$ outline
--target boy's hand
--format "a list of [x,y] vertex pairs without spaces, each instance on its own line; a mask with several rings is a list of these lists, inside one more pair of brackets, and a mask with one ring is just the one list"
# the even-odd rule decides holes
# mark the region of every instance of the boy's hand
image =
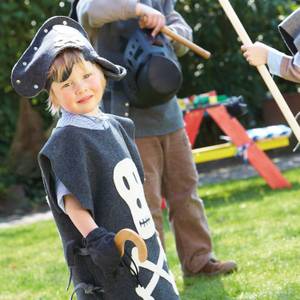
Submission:
[[103,228],[96,228],[88,234],[85,239],[86,243],[86,248],[87,248],[93,262],[101,269],[102,269],[103,273],[109,275],[113,273],[117,268],[121,260],[119,252],[115,244],[114,240],[115,234],[107,231]]
[[259,42],[255,42],[254,44],[249,46],[243,45],[241,48],[242,51],[244,56],[249,63],[249,64],[254,66],[258,66],[266,64],[268,59],[268,55],[270,47],[264,44]]
[[136,15],[141,18],[140,19],[139,24],[141,28],[153,28],[151,35],[154,37],[160,32],[161,28],[165,26],[166,21],[165,17],[162,13],[157,10],[156,10],[149,6],[139,3],[137,3],[136,8]]

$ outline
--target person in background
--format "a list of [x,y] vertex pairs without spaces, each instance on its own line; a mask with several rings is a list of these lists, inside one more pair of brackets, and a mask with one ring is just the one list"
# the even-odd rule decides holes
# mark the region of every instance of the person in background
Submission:
[[[126,80],[122,83],[112,83],[109,87],[103,101],[104,109],[114,114],[127,117],[134,121],[136,129],[135,135],[136,141],[142,160],[145,172],[145,178],[144,187],[146,198],[162,242],[164,244],[162,197],[166,199],[169,211],[169,218],[175,237],[176,247],[184,276],[228,274],[238,267],[234,261],[219,261],[214,257],[211,236],[205,215],[203,202],[197,194],[198,176],[192,155],[191,148],[184,126],[182,113],[178,105],[176,96],[172,93],[169,97],[153,96],[148,107],[139,107],[133,103],[132,89]],[[103,53],[112,61],[122,66],[126,66],[124,55],[126,48],[140,28],[149,30],[153,39],[158,38],[161,28],[166,25],[172,30],[192,41],[192,31],[180,14],[174,8],[174,0],[115,0],[111,1],[101,0],[80,0],[73,2],[71,16],[78,19],[88,33],[91,41],[98,53]],[[146,74],[140,71],[137,79],[138,83],[152,91],[155,85],[159,91],[164,91],[173,79],[175,82],[178,68],[173,71],[169,71],[158,63]],[[170,57],[182,56],[188,51],[185,47],[177,43],[172,43]],[[136,101],[141,101],[149,95],[141,89],[141,94]],[[157,70],[156,76],[151,76],[151,72]],[[148,66],[146,61],[141,67]]]

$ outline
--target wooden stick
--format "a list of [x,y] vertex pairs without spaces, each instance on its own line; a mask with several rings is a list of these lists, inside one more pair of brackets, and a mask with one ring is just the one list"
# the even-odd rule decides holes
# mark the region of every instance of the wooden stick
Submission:
[[139,258],[140,262],[144,262],[147,258],[148,254],[146,245],[143,239],[134,231],[130,229],[126,228],[121,230],[116,234],[114,239],[116,246],[118,249],[121,256],[121,258],[124,254],[124,250],[125,242],[128,240],[133,242],[138,249]]
[[[284,116],[289,125],[294,133],[298,141],[300,142],[300,127],[282,95],[280,91],[274,81],[265,65],[257,66],[258,71],[262,77],[264,81]],[[220,5],[221,5],[234,28],[241,40],[244,45],[251,45],[252,43],[250,38],[231,5],[229,0],[219,0]]]
[[177,34],[166,26],[164,26],[161,30],[161,32],[168,36],[175,41],[176,41],[182,44],[187,47],[198,55],[206,59],[209,59],[211,55],[211,53],[192,42],[181,36]]

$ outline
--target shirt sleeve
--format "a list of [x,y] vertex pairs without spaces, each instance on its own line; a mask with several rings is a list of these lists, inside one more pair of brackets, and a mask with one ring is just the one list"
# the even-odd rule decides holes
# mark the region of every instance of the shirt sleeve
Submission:
[[282,60],[282,59],[285,55],[285,54],[275,49],[270,47],[268,52],[268,56],[267,63],[270,73],[277,76],[280,76],[280,68]]
[[275,49],[271,48],[269,51],[267,64],[269,69],[272,74],[283,78],[287,80],[299,83],[300,81],[300,56],[298,52],[294,57],[290,56],[287,55]]
[[56,187],[57,203],[58,205],[62,210],[65,214],[66,213],[65,208],[64,200],[64,196],[71,194],[70,192],[61,181],[57,178],[56,181]]
[[103,26],[104,24],[112,22],[121,20],[125,20],[136,17],[136,8],[137,0],[114,0],[110,1],[104,0],[80,0],[77,6],[77,13],[79,21],[88,32],[94,28],[98,28]]
[[300,83],[300,60],[299,53],[297,53],[294,57],[288,56],[283,57],[280,70],[281,77],[285,79],[293,82]]
[[[173,6],[172,9],[166,15],[166,25],[172,30],[179,35],[191,41],[193,40],[192,31],[191,27],[189,26],[183,18],[178,12],[174,10]],[[175,52],[178,57],[180,57],[187,53],[188,49],[188,48],[181,44],[177,42],[173,42]]]

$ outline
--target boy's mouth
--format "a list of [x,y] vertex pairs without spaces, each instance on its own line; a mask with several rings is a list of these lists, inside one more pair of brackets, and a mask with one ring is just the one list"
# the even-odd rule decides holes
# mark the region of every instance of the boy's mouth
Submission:
[[78,100],[77,103],[81,104],[86,102],[90,100],[92,97],[92,95],[88,95],[90,96],[86,96]]

